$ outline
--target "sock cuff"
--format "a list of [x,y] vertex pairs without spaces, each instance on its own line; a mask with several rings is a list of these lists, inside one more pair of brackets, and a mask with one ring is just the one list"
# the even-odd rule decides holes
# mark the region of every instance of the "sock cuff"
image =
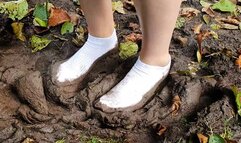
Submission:
[[144,72],[144,71],[149,72],[159,70],[163,71],[164,70],[169,71],[171,64],[171,55],[170,58],[169,63],[165,66],[161,67],[163,66],[156,66],[147,64],[141,61],[140,57],[138,57],[138,60],[136,62],[135,67],[140,70]]
[[88,37],[87,42],[91,42],[92,44],[92,42],[96,44],[99,43],[103,43],[103,41],[114,40],[116,39],[117,40],[116,28],[115,30],[114,28],[112,35],[108,37],[103,37],[105,38],[93,36],[90,34],[88,34]]

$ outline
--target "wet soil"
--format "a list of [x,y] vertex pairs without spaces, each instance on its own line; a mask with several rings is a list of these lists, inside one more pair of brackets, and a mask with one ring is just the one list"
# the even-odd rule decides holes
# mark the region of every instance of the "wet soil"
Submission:
[[[36,53],[32,53],[27,43],[22,43],[14,39],[0,44],[0,142],[7,143],[12,143],[23,142],[26,138],[30,138],[37,142],[43,143],[54,142],[60,139],[65,139],[66,142],[80,142],[81,135],[96,136],[103,138],[111,138],[119,140],[119,142],[134,143],[151,143],[164,142],[171,143],[185,141],[199,133],[206,135],[213,133],[222,134],[228,129],[232,134],[231,139],[241,143],[241,128],[239,118],[236,111],[234,95],[230,89],[231,84],[240,87],[241,83],[240,69],[233,63],[240,52],[241,34],[240,30],[217,30],[220,39],[208,38],[203,41],[203,45],[208,54],[203,60],[207,62],[206,67],[197,63],[196,54],[198,47],[195,34],[192,29],[196,24],[204,23],[201,14],[186,22],[184,27],[180,29],[175,29],[170,48],[170,52],[172,56],[172,67],[164,87],[160,87],[152,98],[143,107],[132,112],[122,112],[106,113],[95,107],[96,100],[119,82],[130,69],[136,60],[138,55],[123,61],[118,55],[118,49],[101,59],[85,78],[81,82],[74,85],[70,85],[60,86],[53,82],[51,72],[53,65],[66,59],[75,53],[80,48],[71,41],[75,34],[64,36],[69,40],[63,41],[56,39],[45,49]],[[129,11],[126,15],[115,13],[115,20],[118,25],[117,30],[119,40],[122,42],[125,36],[133,32],[133,29],[129,27],[130,23],[138,23],[137,17],[133,11]],[[60,1],[52,0],[52,3],[69,11],[75,12],[78,7],[72,4],[72,2],[63,0]],[[200,1],[183,2],[182,7],[194,7],[201,10]],[[81,15],[80,25],[86,27],[85,19]],[[51,30],[51,34],[58,34],[59,26]],[[189,74],[190,67],[197,69],[195,74]],[[185,44],[180,43],[180,37],[188,39]],[[30,5],[33,7],[35,3],[44,1],[30,1]],[[25,22],[30,22],[30,18],[25,18]],[[26,29],[31,29],[31,24],[28,24]],[[140,29],[136,29],[134,33],[140,33]],[[204,30],[211,29],[207,26],[204,26]],[[229,51],[229,55],[228,53],[219,51]],[[217,52],[221,54],[212,54]]]

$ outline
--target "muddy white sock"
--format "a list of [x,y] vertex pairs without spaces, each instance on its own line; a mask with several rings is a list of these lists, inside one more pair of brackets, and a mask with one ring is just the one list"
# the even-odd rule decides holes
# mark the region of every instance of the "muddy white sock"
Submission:
[[171,60],[165,67],[155,66],[150,65],[143,63],[139,58],[132,68],[121,82],[119,83],[113,88],[105,95],[100,98],[100,102],[105,105],[112,108],[123,108],[127,107],[132,106],[140,102],[143,96],[161,80],[164,80],[168,73],[170,68]]
[[84,74],[85,74],[96,60],[115,47],[117,43],[117,37],[115,29],[113,33],[110,37],[104,38],[100,38],[89,35],[87,40],[86,42],[79,51],[78,51],[69,59],[65,62],[60,65],[57,75],[57,79],[59,82],[72,81]]

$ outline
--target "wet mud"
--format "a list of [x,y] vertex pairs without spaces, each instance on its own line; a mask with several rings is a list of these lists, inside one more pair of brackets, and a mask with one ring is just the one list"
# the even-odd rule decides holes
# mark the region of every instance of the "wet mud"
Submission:
[[[67,142],[78,142],[81,135],[98,136],[104,138],[120,139],[120,142],[133,143],[155,143],[162,142],[173,143],[182,140],[187,140],[193,135],[197,133],[202,133],[208,135],[212,132],[220,134],[224,133],[227,128],[232,134],[232,138],[238,142],[241,141],[239,118],[237,116],[237,110],[235,105],[234,96],[230,88],[231,85],[241,86],[241,72],[234,63],[235,59],[233,57],[237,56],[240,49],[241,37],[240,31],[234,30],[218,30],[219,40],[215,40],[211,38],[205,40],[203,44],[206,49],[213,53],[224,50],[231,51],[233,56],[229,57],[225,53],[219,55],[203,58],[208,62],[208,66],[201,67],[195,64],[197,61],[195,56],[197,47],[196,36],[193,32],[192,29],[196,23],[201,23],[201,15],[186,23],[183,29],[175,29],[170,48],[170,52],[172,56],[172,66],[164,87],[160,87],[152,98],[141,108],[131,112],[128,111],[109,113],[104,112],[95,106],[99,98],[117,84],[131,68],[137,59],[137,55],[126,60],[121,60],[118,54],[118,50],[114,51],[98,61],[85,78],[75,84],[60,86],[53,81],[53,73],[52,71],[56,64],[68,58],[80,48],[70,41],[74,35],[66,36],[69,40],[66,42],[56,40],[45,49],[37,53],[32,53],[30,48],[26,47],[26,45],[15,40],[8,44],[0,45],[0,142],[6,143],[23,142],[26,138],[30,138],[39,143],[51,143],[63,138]],[[128,27],[129,23],[138,23],[136,15],[131,12],[126,15],[115,14],[115,19],[118,24],[117,30],[119,39],[121,42],[124,37],[133,31]],[[69,11],[75,11],[76,7],[72,3],[63,0],[59,1],[50,1],[56,5],[63,7]],[[182,5],[200,8],[198,1],[192,1],[192,3],[187,2]],[[198,69],[193,75],[187,72],[190,67]],[[180,42],[180,37],[187,38],[187,42],[184,46]],[[81,19],[83,25],[85,25],[85,21],[83,17]],[[31,2],[31,6],[40,1]]]

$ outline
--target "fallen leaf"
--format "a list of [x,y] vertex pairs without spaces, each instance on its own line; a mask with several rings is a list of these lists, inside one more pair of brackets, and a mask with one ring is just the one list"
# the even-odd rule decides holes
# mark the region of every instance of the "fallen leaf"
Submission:
[[177,39],[180,43],[182,46],[183,47],[185,47],[187,45],[188,41],[188,39],[184,37],[178,36]]
[[48,20],[48,25],[49,27],[53,27],[66,22],[71,20],[69,15],[68,15],[67,11],[64,10],[60,8],[54,7],[53,6],[50,10],[50,16]]
[[200,143],[208,143],[208,137],[207,137],[200,133],[197,134],[197,135]]
[[203,7],[202,12],[204,12],[210,16],[211,17],[215,17],[216,15],[216,13],[209,7],[205,8],[204,9]]
[[126,41],[128,42],[120,43],[119,50],[120,50],[119,54],[120,58],[124,60],[137,54],[138,50],[139,49],[137,44],[136,43],[131,41]]
[[198,45],[198,49],[196,53],[196,58],[197,56],[198,63],[201,63],[203,51],[202,45],[202,41],[209,36],[210,36],[210,32],[208,31],[203,31],[197,34],[197,36],[196,40],[197,40]]
[[30,138],[26,138],[22,143],[35,143],[35,141],[34,140]]
[[239,26],[234,25],[230,24],[229,24],[223,23],[225,24],[221,24],[221,28],[225,29],[234,30],[239,29]]
[[209,142],[207,143],[225,143],[225,141],[221,136],[217,135],[211,135],[209,138]]
[[211,31],[209,32],[211,36],[215,39],[219,39],[219,38],[218,34],[214,31]]
[[235,62],[236,65],[240,68],[241,68],[241,55],[239,55],[239,57]]
[[124,37],[125,38],[125,42],[126,41],[138,42],[142,40],[142,34],[141,34],[132,33]]
[[33,21],[34,26],[45,27],[47,27],[48,26],[47,21],[44,21],[38,18],[34,18]]
[[184,26],[186,21],[185,18],[181,17],[178,17],[176,21],[176,23],[175,28],[179,29],[183,27]]
[[159,129],[159,130],[157,134],[160,136],[162,136],[167,129],[166,127],[161,126]]
[[35,26],[47,27],[48,25],[48,18],[49,12],[48,14],[47,6],[43,4],[37,4],[35,7],[33,14],[34,18],[33,23]]
[[23,29],[24,23],[20,22],[15,22],[11,24],[11,25],[13,29],[13,31],[17,38],[22,41],[26,41],[26,37],[24,35],[22,31]]
[[129,27],[133,30],[131,31],[138,32],[140,29],[140,25],[136,23],[132,23],[132,21],[129,25]]
[[115,12],[115,11],[122,14],[125,14],[124,7],[122,1],[118,1],[116,2],[112,2],[112,11]]
[[234,17],[228,16],[227,18],[223,18],[222,16],[221,18],[219,17],[214,19],[218,22],[221,23],[221,22],[234,25],[239,26],[239,25],[241,22],[237,19]]
[[210,27],[212,30],[218,30],[222,27],[220,25],[216,24],[211,24]]
[[62,25],[61,30],[61,35],[63,35],[67,33],[72,33],[74,30],[74,24],[70,22],[66,22]]
[[200,4],[203,5],[201,6],[206,8],[211,6],[213,4],[209,2],[208,2],[205,0],[200,0]]
[[172,110],[172,115],[177,115],[178,110],[179,111],[181,104],[181,100],[179,96],[177,95],[175,96],[174,97],[172,101],[172,108],[171,106]]
[[197,24],[199,25],[195,25],[193,29],[193,30],[195,34],[199,34],[201,30],[202,26],[202,24]]
[[209,15],[205,14],[204,13],[203,18],[204,22],[207,24],[209,24],[211,20],[211,17]]
[[40,37],[39,37],[35,35],[34,35],[30,38],[30,42],[31,46],[33,49],[32,51],[33,53],[41,50],[48,46],[51,42],[52,41],[46,38]]
[[66,143],[65,139],[60,139],[62,140],[58,140],[54,143]]
[[25,17],[28,13],[28,2],[25,0],[19,0],[17,1],[1,2],[0,3],[0,13],[2,13],[8,15],[9,18],[13,20],[20,20]]
[[202,59],[202,56],[200,51],[198,49],[196,54],[198,63],[201,63]]
[[80,19],[80,15],[76,13],[72,12],[69,13],[70,18],[70,22],[74,24],[75,25],[77,25],[79,23]]
[[236,5],[229,0],[221,0],[217,2],[218,3],[213,4],[211,8],[217,10],[219,10],[223,12],[234,12],[236,9]]
[[84,42],[85,40],[84,36],[87,31],[87,30],[82,27],[83,26],[78,26],[75,31],[76,35],[75,39],[74,37],[72,41],[72,42],[76,44],[77,46],[81,46]]
[[190,7],[184,7],[186,8],[181,8],[180,12],[180,16],[189,18],[192,17],[197,16],[200,12],[200,11],[194,8]]

